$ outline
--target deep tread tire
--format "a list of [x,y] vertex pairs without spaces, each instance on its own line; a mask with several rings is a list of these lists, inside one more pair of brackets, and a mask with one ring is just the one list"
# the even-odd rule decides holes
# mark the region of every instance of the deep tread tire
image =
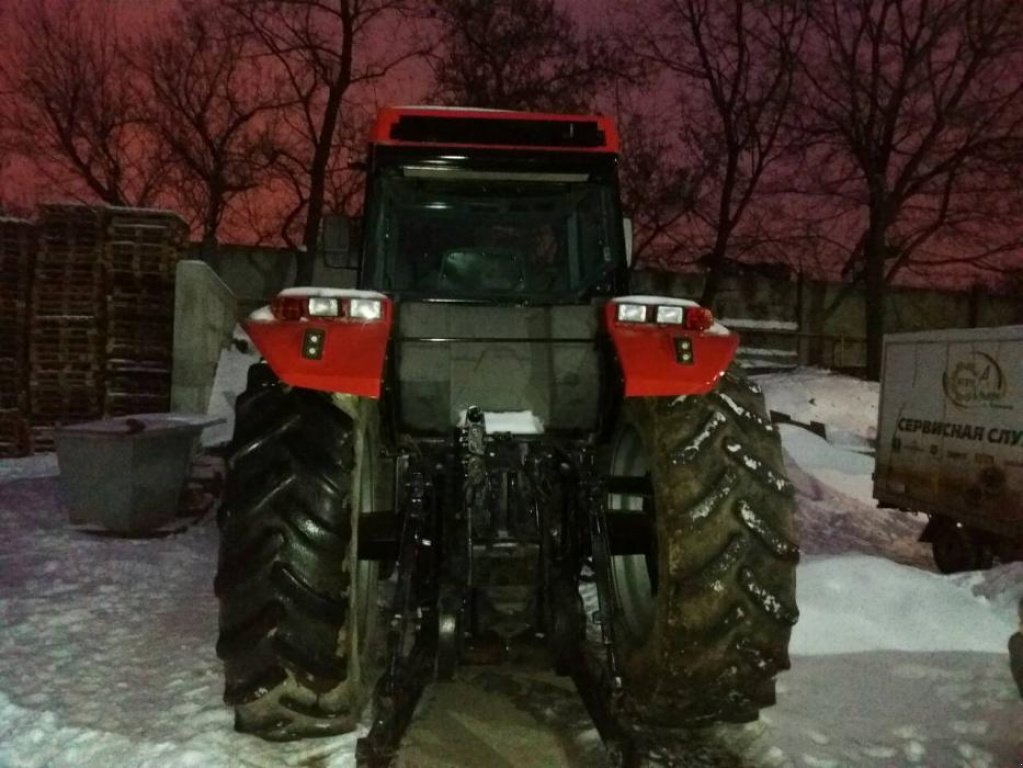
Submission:
[[673,726],[748,721],[757,718],[759,709],[774,703],[774,676],[789,666],[788,641],[798,615],[795,603],[795,570],[799,555],[793,528],[794,494],[786,478],[779,435],[768,419],[760,389],[733,366],[710,395],[626,401],[622,428],[638,436],[645,451],[654,490],[657,564],[652,621],[645,635],[630,634],[621,628],[626,701],[639,719],[652,725]]
[[220,602],[220,630],[216,651],[225,664],[225,701],[236,708],[236,729],[275,741],[348,732],[356,726],[361,701],[348,680],[348,643],[346,638],[351,564],[351,488],[354,453],[353,421],[322,393],[285,387],[261,362],[250,369],[248,389],[237,399],[235,435],[230,448],[225,503],[219,519],[221,540],[215,590]]

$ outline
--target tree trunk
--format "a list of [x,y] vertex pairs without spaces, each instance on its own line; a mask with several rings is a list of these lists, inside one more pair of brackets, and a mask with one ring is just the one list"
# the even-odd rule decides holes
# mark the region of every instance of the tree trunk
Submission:
[[713,309],[713,303],[719,290],[724,270],[725,249],[723,242],[720,246],[716,245],[709,258],[709,262],[705,277],[704,286],[701,296],[700,304],[705,307]]
[[886,295],[885,262],[886,251],[885,242],[886,228],[882,216],[872,211],[868,234],[864,244],[865,320],[866,350],[866,375],[869,380],[876,381],[880,380],[885,324],[885,301]]
[[295,286],[307,286],[312,284],[314,267],[319,251],[319,241],[325,196],[326,182],[336,128],[339,121],[339,113],[342,99],[346,86],[332,86],[329,91],[323,119],[311,164],[309,180],[309,191],[303,235],[304,250],[297,253]]
[[299,286],[311,285],[313,277],[313,271],[318,251],[319,232],[322,216],[326,170],[325,163],[321,164],[319,160],[320,152],[318,148],[310,176],[310,191],[307,206],[307,213],[303,233],[303,250],[296,255],[296,273],[295,284]]
[[728,157],[719,201],[714,245],[709,256],[709,263],[700,303],[707,308],[713,308],[712,305],[720,288],[720,283],[723,276],[728,249],[728,244],[733,224],[732,203],[738,176],[739,146],[729,139],[728,146]]
[[346,0],[339,4],[342,29],[339,69],[328,90],[324,113],[310,171],[310,184],[306,220],[303,235],[304,253],[298,253],[296,265],[296,285],[311,285],[313,278],[313,269],[319,253],[319,239],[324,206],[327,175],[344,96],[352,80],[354,22],[352,5]]
[[310,170],[310,182],[305,225],[303,231],[303,243],[305,250],[297,255],[295,284],[300,287],[312,284],[314,264],[319,252],[319,241],[325,196],[325,189],[334,136],[339,119],[339,113],[345,88],[339,87],[332,87],[329,93],[319,137],[315,150]]

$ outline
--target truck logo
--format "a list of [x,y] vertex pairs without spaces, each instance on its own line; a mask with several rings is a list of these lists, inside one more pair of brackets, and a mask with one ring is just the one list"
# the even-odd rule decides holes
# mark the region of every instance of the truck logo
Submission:
[[974,351],[968,358],[957,361],[951,371],[946,370],[943,376],[943,387],[946,397],[957,406],[964,408],[991,406],[998,402],[1005,394],[1006,384],[1004,375],[996,360],[988,354]]

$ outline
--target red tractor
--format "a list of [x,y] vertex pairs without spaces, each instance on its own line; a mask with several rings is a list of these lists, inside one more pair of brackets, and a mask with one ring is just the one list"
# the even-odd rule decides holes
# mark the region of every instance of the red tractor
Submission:
[[[605,741],[626,765],[641,759],[662,730],[753,719],[775,700],[774,677],[789,666],[788,641],[796,614],[792,489],[785,476],[779,436],[766,416],[762,395],[732,361],[739,340],[700,306],[675,298],[628,295],[629,269],[618,190],[618,136],[607,118],[428,108],[391,108],[380,113],[369,146],[363,237],[351,255],[360,289],[289,288],[249,319],[247,330],[264,359],[250,370],[247,391],[239,397],[229,467],[216,589],[220,602],[219,656],[225,661],[226,701],[235,707],[237,729],[276,741],[351,731],[372,696],[373,727],[357,748],[361,763],[385,765],[393,758],[421,692],[431,679],[452,677],[458,665],[526,643],[547,649],[554,669],[571,676]],[[595,593],[599,610],[587,614],[582,595]]]

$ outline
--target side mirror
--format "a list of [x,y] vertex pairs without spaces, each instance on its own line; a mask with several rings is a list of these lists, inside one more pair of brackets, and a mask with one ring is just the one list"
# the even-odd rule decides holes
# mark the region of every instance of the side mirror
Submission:
[[349,217],[345,214],[332,214],[324,218],[321,238],[323,258],[327,267],[338,269],[359,269],[359,243],[358,232],[361,219]]
[[627,265],[631,268],[633,260],[633,226],[631,218],[625,216],[622,220],[622,224],[625,248],[626,260]]

